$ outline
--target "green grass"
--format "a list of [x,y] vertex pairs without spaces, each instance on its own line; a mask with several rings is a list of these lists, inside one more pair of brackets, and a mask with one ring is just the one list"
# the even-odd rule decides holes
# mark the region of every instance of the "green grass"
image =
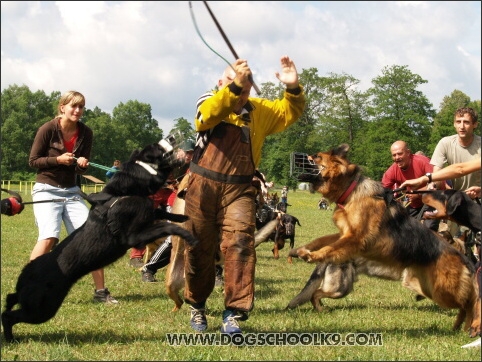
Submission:
[[[255,307],[248,321],[242,323],[243,333],[289,332],[294,333],[339,333],[343,339],[351,333],[380,333],[384,346],[170,346],[166,340],[166,333],[191,333],[188,308],[184,305],[179,312],[170,312],[174,305],[165,293],[163,269],[158,274],[159,283],[141,283],[139,273],[128,266],[128,255],[106,268],[106,285],[120,302],[116,307],[92,303],[93,285],[92,277],[88,275],[75,284],[55,317],[41,325],[17,324],[13,333],[23,341],[18,344],[7,344],[1,336],[1,360],[8,360],[186,360],[372,360],[457,360],[480,361],[480,348],[464,349],[459,347],[471,341],[466,332],[450,330],[456,315],[456,310],[443,310],[429,300],[416,302],[413,294],[396,282],[384,281],[361,276],[355,286],[354,292],[342,299],[325,301],[325,310],[321,313],[313,311],[310,302],[294,310],[285,310],[286,305],[304,286],[315,266],[294,258],[292,266],[287,263],[287,248],[280,251],[280,259],[274,260],[271,253],[272,243],[263,243],[257,248],[256,291]],[[6,293],[12,292],[23,265],[27,262],[37,236],[31,204],[27,205],[22,213],[13,217],[1,215],[1,301],[3,310]],[[310,194],[306,191],[290,191],[288,212],[299,218],[301,225],[296,228],[296,245],[300,246],[321,235],[336,232],[331,220],[332,211],[317,210],[318,195]],[[216,289],[208,301],[208,333],[219,335],[223,305],[223,294]],[[24,201],[30,201],[29,194],[22,194]]]

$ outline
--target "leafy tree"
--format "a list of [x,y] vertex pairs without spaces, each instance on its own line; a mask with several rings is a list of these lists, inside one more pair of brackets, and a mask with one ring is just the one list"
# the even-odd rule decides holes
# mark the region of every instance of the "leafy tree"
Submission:
[[157,121],[152,117],[151,106],[147,104],[134,100],[130,100],[126,103],[121,103],[113,109],[112,116],[112,129],[118,133],[122,142],[124,151],[120,156],[122,160],[126,160],[132,151],[136,149],[142,148],[149,144],[156,142],[163,138],[163,132],[160,128]]
[[[93,144],[90,159],[91,162],[110,167],[115,159],[119,159],[121,162],[126,161],[130,153],[125,147],[125,141],[113,125],[111,116],[96,106],[93,110],[85,109],[82,121],[93,131]],[[90,166],[88,172],[88,173],[102,180],[106,179],[105,175],[106,171],[101,169]]]
[[367,96],[358,90],[359,80],[347,74],[338,74],[330,73],[329,77],[325,78],[324,93],[324,103],[322,111],[319,115],[319,121],[317,129],[316,137],[319,141],[317,150],[324,151],[337,146],[342,143],[348,143],[351,147],[351,161],[357,163],[362,162],[365,151],[363,150],[358,151],[358,143],[360,131],[363,129],[367,118],[365,107]]
[[362,132],[364,138],[360,140],[360,149],[365,150],[366,162],[362,165],[366,166],[366,172],[370,177],[379,180],[391,163],[389,152],[391,144],[397,140],[405,140],[413,151],[422,150],[426,151],[426,145],[430,137],[431,126],[435,111],[425,95],[416,89],[422,84],[428,82],[410,71],[407,66],[399,66],[395,65],[391,67],[385,67],[382,71],[382,75],[371,80],[374,86],[367,91],[370,101],[367,111],[371,118]]
[[47,96],[43,91],[31,92],[27,86],[19,86],[15,84],[3,90],[1,96],[1,159],[2,179],[10,179],[29,180],[33,178],[35,171],[28,164],[30,149],[38,127],[44,123],[50,120],[56,115],[56,111],[60,94],[59,92],[53,92]]
[[[399,138],[407,141],[413,151],[421,150],[430,155],[439,139],[444,136],[454,134],[453,113],[458,107],[469,106],[481,112],[481,100],[472,100],[459,90],[455,90],[440,103],[440,111],[436,114],[428,100],[417,88],[426,81],[409,70],[407,66],[384,67],[381,75],[372,80],[373,87],[364,93],[358,90],[359,81],[351,75],[330,73],[326,76],[320,76],[316,68],[304,69],[300,74],[300,82],[303,86],[307,100],[305,111],[299,120],[283,132],[268,137],[264,145],[260,169],[269,179],[292,188],[296,187],[297,180],[290,178],[290,156],[292,152],[314,153],[328,150],[342,143],[347,143],[351,146],[350,160],[364,167],[367,175],[378,180],[391,162],[389,151],[390,145]],[[35,171],[28,166],[28,158],[32,142],[38,127],[56,116],[58,103],[61,93],[56,91],[48,95],[41,91],[31,92],[27,86],[11,85],[1,93],[1,170],[3,179],[34,180]],[[133,150],[158,141],[165,136],[151,113],[151,106],[131,99],[126,104],[120,103],[110,115],[97,107],[85,110],[83,120],[95,132],[91,161],[109,167],[114,159],[127,160]],[[268,82],[261,85],[262,96],[273,100],[283,97],[284,85]],[[190,122],[182,117],[174,120],[175,124],[170,133],[179,132],[185,138],[194,138],[195,133]],[[105,179],[105,171],[91,167],[89,173],[101,179]]]
[[196,136],[196,133],[191,123],[181,116],[180,118],[174,120],[175,124],[173,128],[171,129],[170,134],[172,134],[178,132],[181,136],[183,140],[195,140]]

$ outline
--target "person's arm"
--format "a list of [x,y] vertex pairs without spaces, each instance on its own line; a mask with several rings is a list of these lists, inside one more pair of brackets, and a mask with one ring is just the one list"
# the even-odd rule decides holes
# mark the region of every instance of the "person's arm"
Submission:
[[481,170],[481,159],[473,159],[473,160],[465,162],[450,165],[440,170],[435,171],[436,167],[434,165],[434,171],[431,176],[431,180],[429,180],[429,177],[425,175],[415,179],[405,181],[400,187],[408,187],[417,189],[425,185],[429,182],[442,181],[463,176],[476,171]]

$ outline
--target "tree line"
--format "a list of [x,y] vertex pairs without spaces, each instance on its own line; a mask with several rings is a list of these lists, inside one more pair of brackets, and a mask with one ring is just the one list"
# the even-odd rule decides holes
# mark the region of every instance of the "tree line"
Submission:
[[[420,89],[421,85],[429,82],[409,70],[408,66],[393,65],[383,68],[380,75],[372,79],[372,86],[364,92],[359,89],[360,81],[351,75],[330,73],[326,76],[320,76],[316,68],[303,69],[299,76],[307,98],[306,108],[301,118],[285,131],[268,137],[263,148],[263,157],[259,168],[268,178],[276,183],[296,187],[297,181],[290,176],[290,156],[292,152],[312,153],[328,150],[342,143],[350,144],[349,160],[362,166],[365,175],[379,181],[385,170],[391,165],[390,146],[396,140],[406,140],[412,152],[421,151],[430,157],[437,143],[442,137],[454,134],[453,117],[456,109],[462,107],[472,107],[480,114],[481,100],[472,100],[460,90],[454,89],[451,94],[444,96],[437,112]],[[158,141],[176,131],[186,138],[195,138],[193,123],[182,117],[174,120],[174,127],[166,135],[152,116],[150,105],[136,100],[130,100],[125,103],[119,103],[109,115],[97,107],[93,109],[85,109],[82,121],[94,131],[94,140],[91,158],[93,162],[110,167],[114,159],[127,160],[133,150]],[[56,115],[60,91],[54,91],[49,95],[42,91],[31,92],[27,86],[13,84],[1,92],[1,176],[3,180],[35,180],[35,170],[27,165],[30,149],[37,129]],[[268,82],[261,84],[262,96],[269,99],[282,98],[283,85]],[[88,173],[102,180],[105,180],[105,171],[91,167]],[[480,128],[475,133],[480,134]]]

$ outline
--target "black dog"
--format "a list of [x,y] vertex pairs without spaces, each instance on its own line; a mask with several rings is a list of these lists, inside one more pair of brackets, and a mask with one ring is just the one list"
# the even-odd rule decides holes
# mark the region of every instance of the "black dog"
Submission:
[[425,219],[449,219],[460,225],[468,227],[473,232],[473,238],[465,239],[466,247],[466,254],[471,261],[476,263],[477,259],[473,253],[471,247],[475,244],[480,248],[480,237],[482,220],[481,211],[482,211],[480,201],[475,202],[463,191],[450,189],[446,190],[436,190],[424,193],[421,201],[435,209],[431,212],[426,211],[423,216]]
[[[154,209],[153,202],[148,196],[155,193],[165,182],[173,168],[163,148],[157,144],[151,144],[140,151],[136,150],[100,193],[85,196],[92,205],[86,223],[72,233],[50,252],[39,257],[27,264],[23,269],[17,281],[16,293],[7,294],[5,311],[1,314],[6,342],[14,341],[12,327],[18,323],[40,324],[46,322],[55,315],[69,291],[76,281],[90,272],[109,265],[123,256],[132,247],[141,248],[156,239],[170,235],[179,235],[190,245],[194,245],[197,241],[189,232],[177,225],[163,220],[170,220],[176,222],[183,222],[187,220],[187,216],[168,213],[160,209]],[[12,310],[19,303],[20,308]]]
[[[259,229],[259,233],[255,235],[255,247],[259,246],[263,241],[270,240],[274,241],[274,246],[272,250],[275,259],[279,259],[279,250],[283,249],[285,244],[286,239],[290,239],[290,249],[294,249],[295,229],[296,224],[301,225],[297,217],[284,213],[280,213],[276,218],[272,220],[263,227]],[[288,262],[292,264],[292,257],[288,256]]]
[[424,212],[424,218],[435,218],[440,219],[447,218],[459,224],[467,227],[476,233],[481,231],[482,218],[481,217],[481,204],[475,202],[464,192],[457,190],[450,189],[446,190],[439,190],[423,193],[422,197],[422,201],[426,204],[434,208],[435,212]]

